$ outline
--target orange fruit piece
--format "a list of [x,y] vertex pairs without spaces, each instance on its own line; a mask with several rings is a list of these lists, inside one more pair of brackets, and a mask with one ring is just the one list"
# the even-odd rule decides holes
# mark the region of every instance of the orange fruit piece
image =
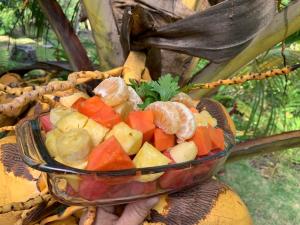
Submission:
[[139,109],[138,104],[142,104],[143,102],[139,95],[136,92],[132,87],[128,86],[129,96],[129,102],[133,103],[133,107],[135,111],[140,110],[140,107]]
[[171,134],[167,134],[160,129],[161,128],[156,128],[154,131],[154,145],[158,150],[163,151],[169,148],[174,146],[175,144],[175,135]]
[[179,138],[178,142],[183,142],[183,141],[191,138],[194,134],[196,130],[196,122],[195,118],[193,114],[188,107],[181,103],[177,102],[173,102],[173,104],[176,108],[179,114],[180,118],[180,127],[178,131],[176,132],[176,136]]
[[188,95],[182,92],[181,92],[177,94],[170,100],[173,102],[179,102],[185,105],[190,108],[192,107],[196,107],[196,105],[197,105],[195,100],[194,100]]
[[115,106],[120,104],[126,101],[129,97],[129,93],[128,88],[125,82],[122,78],[118,77],[111,77],[104,80],[94,89],[94,93],[99,96],[101,96],[103,101],[108,105],[111,106]]
[[154,116],[154,124],[158,127],[162,129],[165,133],[170,134],[174,134],[179,131],[181,121],[180,118],[177,108],[172,102],[166,102],[158,101],[148,105],[145,110],[150,110],[153,112]]

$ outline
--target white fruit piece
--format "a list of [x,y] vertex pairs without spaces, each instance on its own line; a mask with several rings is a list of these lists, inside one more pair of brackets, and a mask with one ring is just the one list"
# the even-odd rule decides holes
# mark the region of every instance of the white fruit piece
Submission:
[[69,161],[64,160],[59,157],[56,157],[55,160],[63,164],[74,168],[81,169],[85,169],[87,165],[88,162],[87,159],[83,160],[79,160],[75,162],[75,161],[73,162],[72,160],[71,162]]
[[92,140],[93,144],[93,146],[95,146],[102,142],[102,141],[106,134],[109,130],[109,129],[105,127],[91,119],[88,119],[88,121],[84,127],[83,127],[89,134]]
[[115,112],[116,112],[120,115],[123,120],[125,120],[128,116],[128,115],[132,110],[133,112],[133,103],[128,101],[127,101],[123,103],[114,107]]
[[124,150],[128,155],[132,155],[136,154],[139,150],[142,144],[143,135],[140,131],[130,128],[126,123],[122,122],[120,122],[112,128],[112,130],[106,135],[105,139],[107,139],[112,136],[114,136],[118,141],[121,145]]
[[52,157],[56,157],[57,155],[56,141],[59,136],[62,135],[62,131],[61,133],[58,129],[54,129],[50,131],[46,134],[46,139],[45,144],[47,148],[49,153]]
[[86,160],[89,153],[92,148],[92,141],[88,133],[85,129],[79,128],[74,128],[64,133],[57,138],[56,143],[57,155],[65,164],[70,165],[80,164]]
[[50,112],[50,121],[53,125],[57,125],[55,124],[63,117],[73,112],[74,112],[74,110],[70,108],[62,107],[56,107],[58,108],[53,108]]
[[189,141],[191,142],[183,142],[173,147],[169,150],[171,157],[176,163],[180,163],[188,161],[193,160],[196,158],[198,150],[197,147],[193,141]]
[[194,115],[196,122],[197,126],[206,126],[211,125],[209,126],[216,127],[217,125],[217,120],[211,116],[209,112],[205,110],[204,110],[199,113],[194,113]]
[[61,97],[59,101],[62,105],[66,107],[71,108],[72,105],[80,98],[81,98],[81,97],[86,99],[90,97],[86,94],[82,92],[77,92],[68,96]]
[[133,105],[134,110],[138,111],[139,110],[141,109],[138,106],[138,105],[143,103],[142,99],[140,97],[132,87],[128,86],[129,95],[129,99],[128,99]]
[[[144,144],[133,160],[134,165],[135,164],[136,168],[140,168],[149,167],[160,166],[169,164],[172,161],[164,155],[158,150],[153,146],[147,142],[144,143]],[[138,181],[143,182],[148,182],[153,181],[157,179],[161,176],[162,176],[164,172],[160,172],[154,174],[142,175],[137,178]]]
[[56,127],[61,131],[63,132],[67,132],[72,129],[77,128],[83,128],[86,124],[88,120],[88,117],[78,112],[72,112],[63,117],[56,123]]

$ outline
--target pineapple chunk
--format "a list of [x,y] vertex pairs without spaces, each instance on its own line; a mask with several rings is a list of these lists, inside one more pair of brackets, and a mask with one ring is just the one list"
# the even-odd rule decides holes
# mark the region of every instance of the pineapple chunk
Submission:
[[107,135],[104,139],[107,139],[112,136],[114,136],[118,141],[121,145],[124,150],[128,155],[132,155],[136,154],[139,150],[142,144],[143,135],[140,131],[130,128],[126,123],[122,122],[121,122],[116,125],[113,128]]
[[88,119],[88,121],[84,127],[83,127],[89,134],[92,140],[94,146],[98,145],[102,141],[106,134],[109,130],[109,129],[105,127],[91,119]]
[[58,107],[53,109],[50,111],[50,121],[53,125],[57,125],[55,124],[63,117],[73,112],[74,110],[70,108],[62,107]]
[[87,157],[89,153],[92,148],[92,142],[90,137],[88,133],[85,129],[79,128],[74,128],[65,133],[64,133],[57,138],[56,142],[56,146],[58,158],[60,158],[65,164],[70,165],[74,165],[81,164],[80,162],[87,160]]
[[81,97],[86,99],[90,97],[86,94],[82,92],[77,92],[68,96],[61,97],[60,99],[60,103],[66,107],[71,108],[74,103],[80,98],[81,98]]
[[[172,161],[164,155],[158,150],[153,146],[147,142],[144,143],[144,144],[133,160],[134,165],[135,163],[136,168],[142,168],[147,167],[160,166],[169,164]],[[161,176],[162,176],[164,172],[160,172],[160,173],[151,174],[147,175],[142,175],[137,178],[138,181],[143,182],[148,182],[153,181],[157,179]]]
[[49,153],[52,157],[56,157],[57,155],[56,141],[59,136],[63,134],[57,129],[54,129],[52,130],[46,134],[46,139],[45,143]]
[[56,127],[61,131],[63,132],[67,132],[72,129],[77,128],[83,128],[86,124],[88,120],[88,117],[78,112],[72,112],[63,117],[56,123]]
[[193,141],[189,141],[191,142],[184,142],[177,145],[173,147],[169,150],[172,158],[176,163],[180,163],[188,161],[193,160],[196,158],[198,150],[197,147]]
[[217,125],[217,120],[211,116],[209,112],[205,110],[204,110],[199,113],[194,113],[194,115],[196,122],[197,126],[206,126],[211,125],[209,126],[216,127]]

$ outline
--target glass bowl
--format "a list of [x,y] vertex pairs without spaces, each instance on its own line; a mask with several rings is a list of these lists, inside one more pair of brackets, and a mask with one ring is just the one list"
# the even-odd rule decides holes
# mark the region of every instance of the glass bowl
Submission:
[[[17,141],[21,157],[26,164],[35,169],[47,173],[47,180],[50,192],[57,200],[65,204],[72,205],[83,205],[87,206],[96,205],[113,205],[127,203],[140,199],[146,198],[163,194],[177,192],[200,183],[213,176],[224,163],[232,148],[233,144],[232,137],[224,132],[225,138],[225,150],[221,151],[213,151],[208,155],[188,162],[152,167],[131,169],[115,171],[92,171],[73,168],[58,162],[50,156],[44,142],[44,133],[38,116],[21,120],[16,127]],[[140,182],[136,178],[147,175],[156,175],[157,179],[149,182]]]

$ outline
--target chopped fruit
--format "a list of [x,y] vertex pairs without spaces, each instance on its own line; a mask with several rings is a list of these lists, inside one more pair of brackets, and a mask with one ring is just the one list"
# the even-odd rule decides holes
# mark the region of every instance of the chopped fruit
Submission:
[[214,128],[209,126],[208,132],[212,143],[212,149],[215,149],[224,150],[225,148],[224,133],[222,129],[218,128]]
[[72,109],[64,107],[59,107],[52,109],[50,112],[50,120],[53,125],[57,125],[56,124],[60,119],[69,114],[75,111],[72,110]]
[[81,97],[79,98],[73,103],[72,108],[78,111],[81,106],[81,103],[85,102],[87,100],[85,98]]
[[96,146],[91,152],[88,159],[88,164],[86,169],[89,170],[97,170],[106,171],[119,170],[135,168],[133,163],[120,144],[114,136],[113,136]]
[[68,130],[68,132],[63,133],[58,137],[56,141],[57,157],[59,157],[65,164],[69,165],[80,163],[80,161],[84,161],[87,157],[92,147],[92,142],[90,137],[88,133],[85,129],[79,128],[73,128],[75,129]]
[[72,112],[63,117],[56,123],[56,127],[61,131],[63,132],[67,132],[75,128],[83,128],[87,122],[88,121],[88,117],[87,117],[82,114],[78,112]]
[[174,134],[179,131],[181,123],[180,116],[180,115],[176,107],[173,103],[174,102],[167,102],[157,101],[147,106],[146,110],[150,110],[153,112],[154,116],[154,124],[158,127],[162,129],[165,133],[170,134]]
[[198,151],[198,156],[203,156],[208,154],[212,149],[212,144],[210,139],[208,136],[208,127],[203,127],[199,126],[201,127],[197,127],[196,131],[194,135],[191,140],[197,145]]
[[60,101],[60,103],[66,107],[72,107],[72,106],[77,100],[81,98],[86,99],[90,97],[86,94],[82,92],[77,92],[68,96],[61,97],[59,101]]
[[90,117],[94,115],[98,112],[102,110],[103,107],[107,106],[101,99],[101,98],[97,96],[94,96],[82,102],[81,103],[79,106],[78,111],[83,114],[89,117]]
[[111,106],[109,106],[102,101],[100,97],[96,96],[93,97],[88,99],[80,104],[78,111],[92,119],[106,127],[109,128],[113,127],[117,123],[121,122],[121,118],[120,117],[114,110]]
[[177,163],[180,163],[188,161],[193,160],[196,158],[198,151],[197,147],[193,141],[189,141],[191,142],[183,142],[173,147],[169,150],[171,158]]
[[66,179],[68,184],[70,185],[75,192],[78,192],[79,191],[79,187],[81,179],[80,176],[72,174],[70,175],[63,175],[63,179]]
[[173,104],[176,108],[179,114],[180,118],[180,126],[178,131],[176,132],[176,136],[177,136],[179,140],[178,142],[181,142],[186,140],[190,138],[194,135],[196,128],[196,122],[193,114],[184,104],[176,102],[173,102]]
[[194,100],[188,95],[185,93],[181,92],[177,94],[170,100],[174,102],[179,102],[187,106],[188,107],[195,107],[195,105],[196,105]]
[[199,113],[197,109],[195,107],[191,107],[190,110],[192,113]]
[[101,96],[103,100],[107,105],[114,106],[118,105],[126,101],[129,97],[129,93],[128,88],[125,82],[122,78],[118,77],[111,77],[104,80],[94,89],[94,93],[99,96]]
[[169,148],[174,146],[175,144],[175,135],[173,134],[167,134],[162,130],[160,128],[156,128],[154,132],[154,145],[158,150],[163,151]]
[[[159,166],[166,165],[172,161],[164,155],[152,145],[146,142],[144,144],[133,160],[134,165],[138,168]],[[162,172],[153,174],[146,175],[142,175],[137,178],[138,181],[143,182],[148,182],[156,180],[159,177],[164,173]]]
[[102,179],[99,179],[95,176],[88,176],[90,175],[82,177],[82,181],[80,182],[79,191],[79,195],[85,199],[92,201],[92,200],[96,200],[100,198],[105,198],[107,195],[108,190],[109,192],[110,185],[106,184]]
[[59,136],[63,134],[57,129],[53,129],[53,130],[47,133],[46,135],[46,139],[45,143],[48,150],[49,154],[53,157],[57,156],[57,151],[56,142]]
[[188,168],[189,169],[184,169],[170,170],[166,172],[159,178],[159,184],[161,188],[166,189],[170,189],[179,188],[185,186],[191,185],[193,182],[193,176],[192,169]]
[[118,141],[121,145],[124,150],[128,155],[132,155],[136,154],[139,150],[142,144],[143,135],[140,131],[130,128],[126,123],[122,122],[121,122],[116,125],[113,128],[107,135],[104,139],[107,139],[112,136],[114,136]]
[[128,123],[131,128],[141,131],[143,134],[143,141],[149,141],[152,139],[154,132],[155,126],[153,121],[154,119],[152,111],[147,110],[145,111],[134,111],[129,113],[128,118]]
[[98,145],[103,139],[108,131],[109,131],[109,129],[105,127],[91,119],[88,119],[88,121],[84,127],[83,127],[89,134],[92,140],[94,146]]
[[213,127],[217,126],[217,120],[211,116],[209,112],[205,110],[204,110],[199,113],[194,113],[194,115],[196,122],[197,126],[207,126],[209,125]]
[[128,101],[127,101],[123,103],[114,107],[115,112],[116,112],[120,115],[123,120],[127,120],[125,119],[127,118],[129,113],[132,111],[133,111],[133,103],[132,103]]
[[133,88],[129,86],[128,88],[129,94],[129,99],[128,99],[133,105],[134,110],[137,110],[135,111],[139,110],[139,109],[138,105],[143,103],[142,99],[140,97]]
[[46,115],[44,115],[39,118],[41,123],[42,129],[46,132],[47,132],[51,131],[54,127],[50,120],[50,115],[48,114]]
[[157,183],[156,181],[148,182],[142,182],[134,181],[129,184],[130,192],[130,194],[133,195],[146,194],[153,193],[155,192],[157,188],[156,187]]

